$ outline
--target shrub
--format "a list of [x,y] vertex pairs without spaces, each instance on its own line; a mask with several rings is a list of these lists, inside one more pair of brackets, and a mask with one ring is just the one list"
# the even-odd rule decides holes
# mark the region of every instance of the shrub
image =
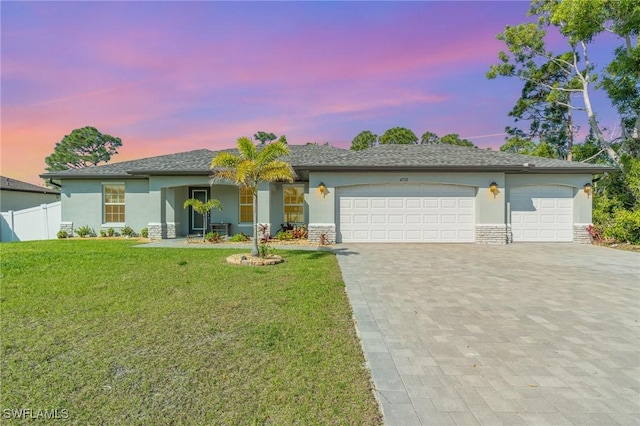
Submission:
[[276,235],[276,239],[285,241],[293,239],[293,232],[292,230],[284,231],[280,230]]
[[620,208],[613,213],[612,219],[604,229],[603,234],[605,237],[612,238],[619,242],[627,242],[633,244],[640,244],[640,208],[633,211]]
[[308,235],[307,227],[304,225],[301,226],[296,226],[291,230],[293,239],[306,239]]
[[128,226],[124,226],[121,230],[121,235],[122,235],[126,237],[133,237],[135,236],[135,232],[132,228]]
[[267,243],[265,242],[261,242],[263,243],[259,244],[258,249],[259,257],[264,258],[265,258],[270,255],[272,251],[272,247]]
[[107,237],[107,231],[103,229],[102,228],[99,232],[100,236],[103,237]]
[[115,231],[114,228],[111,227],[107,229],[107,236],[112,237],[115,235]]
[[64,239],[69,237],[68,232],[64,230],[61,230],[57,232],[57,238],[60,239]]
[[222,237],[218,233],[214,232],[208,232],[205,236],[205,240],[209,242],[215,243],[219,243],[222,241]]
[[231,237],[230,237],[229,241],[234,242],[245,242],[250,240],[250,237],[247,235],[243,233],[238,233],[240,234],[236,234]]
[[327,234],[328,233],[321,233],[319,236],[319,244],[322,245],[328,245],[332,244],[332,242],[329,238]]
[[148,238],[148,228],[144,227],[146,228],[142,228],[140,234],[141,232],[141,236],[145,238]]
[[94,230],[87,225],[85,225],[75,230],[76,234],[81,237],[94,236],[96,235]]

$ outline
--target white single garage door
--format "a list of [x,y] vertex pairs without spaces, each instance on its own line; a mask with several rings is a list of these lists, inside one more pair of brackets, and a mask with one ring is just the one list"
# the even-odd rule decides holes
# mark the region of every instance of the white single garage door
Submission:
[[474,202],[475,194],[475,187],[448,185],[405,184],[386,184],[382,185],[366,185],[338,188],[338,242],[473,242],[475,238]]
[[512,233],[514,242],[562,242],[573,241],[573,191],[571,187],[548,185],[550,186],[531,186],[517,187],[510,190],[511,216]]

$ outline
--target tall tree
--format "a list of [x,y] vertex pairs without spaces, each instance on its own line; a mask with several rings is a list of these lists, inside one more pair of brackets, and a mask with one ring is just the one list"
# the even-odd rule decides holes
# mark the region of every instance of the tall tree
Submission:
[[[605,137],[597,119],[591,100],[592,87],[598,80],[596,69],[589,56],[589,45],[605,30],[623,37],[627,50],[634,58],[638,48],[638,39],[640,6],[636,0],[533,0],[529,14],[538,17],[538,22],[509,26],[497,38],[505,42],[509,53],[499,52],[500,63],[492,65],[487,75],[488,79],[503,76],[517,77],[540,89],[545,98],[541,102],[565,108],[569,111],[584,111],[595,139],[619,168],[625,170],[620,156]],[[630,82],[625,90],[620,93],[621,99],[617,100],[609,93],[614,103],[628,113],[627,124],[633,123],[630,133],[637,134],[640,126],[639,111],[622,105],[635,104],[633,100],[638,99],[637,92],[639,78],[638,69],[624,65],[617,69]],[[545,38],[547,28],[556,28],[567,42],[567,51],[556,55],[546,48]],[[610,78],[617,79],[613,72],[609,72]]]
[[229,181],[240,187],[247,188],[253,196],[253,241],[252,256],[258,256],[258,205],[257,201],[258,193],[258,187],[261,182],[269,182],[280,181],[289,182],[293,181],[294,173],[289,163],[279,160],[280,157],[289,154],[289,149],[281,140],[268,144],[257,146],[247,137],[242,137],[237,140],[239,155],[224,151],[217,154],[213,159],[211,165],[213,172],[212,182]]
[[427,131],[421,135],[420,144],[435,144],[439,143],[439,138],[437,134],[431,131]]
[[122,142],[120,138],[99,132],[95,127],[87,126],[82,128],[73,130],[69,135],[65,135],[62,140],[55,145],[54,152],[44,159],[47,165],[46,170],[50,172],[81,168],[89,166],[93,166],[103,162],[108,162],[112,156],[118,153],[117,149],[122,146]]
[[379,139],[379,144],[416,144],[418,141],[418,139],[414,132],[409,129],[402,127],[395,127],[387,130]]
[[[267,144],[277,139],[277,137],[274,133],[270,133],[262,131],[258,131],[258,132],[254,134],[254,139],[260,141],[262,145],[263,145]],[[285,138],[285,142],[286,144],[286,140]]]
[[361,132],[352,140],[350,149],[356,151],[363,150],[376,145],[378,141],[378,135],[375,134],[368,130],[366,130]]

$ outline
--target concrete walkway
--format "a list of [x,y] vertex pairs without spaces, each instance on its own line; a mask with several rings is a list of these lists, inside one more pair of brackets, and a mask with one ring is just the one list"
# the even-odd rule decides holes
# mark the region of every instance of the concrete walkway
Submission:
[[387,425],[590,425],[640,425],[640,254],[598,247],[569,244],[513,244],[505,246],[449,245],[370,244],[338,246],[336,250],[366,356]]

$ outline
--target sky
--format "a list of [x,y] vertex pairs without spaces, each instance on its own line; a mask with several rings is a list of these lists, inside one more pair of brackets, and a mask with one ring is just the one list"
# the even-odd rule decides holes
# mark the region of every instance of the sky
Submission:
[[483,148],[503,145],[505,126],[513,124],[507,115],[520,94],[522,83],[514,79],[486,80],[485,73],[505,46],[494,37],[506,27],[527,20],[528,1],[306,2],[0,2],[1,175],[40,185],[46,165],[44,160],[63,137],[79,127],[93,126],[103,133],[122,138],[123,145],[111,163],[204,148],[213,150],[234,147],[238,137],[264,131],[286,136],[289,144],[322,143],[348,148],[353,138],[364,129],[380,135],[395,126],[410,128],[418,137],[428,130],[441,136],[454,132]]

